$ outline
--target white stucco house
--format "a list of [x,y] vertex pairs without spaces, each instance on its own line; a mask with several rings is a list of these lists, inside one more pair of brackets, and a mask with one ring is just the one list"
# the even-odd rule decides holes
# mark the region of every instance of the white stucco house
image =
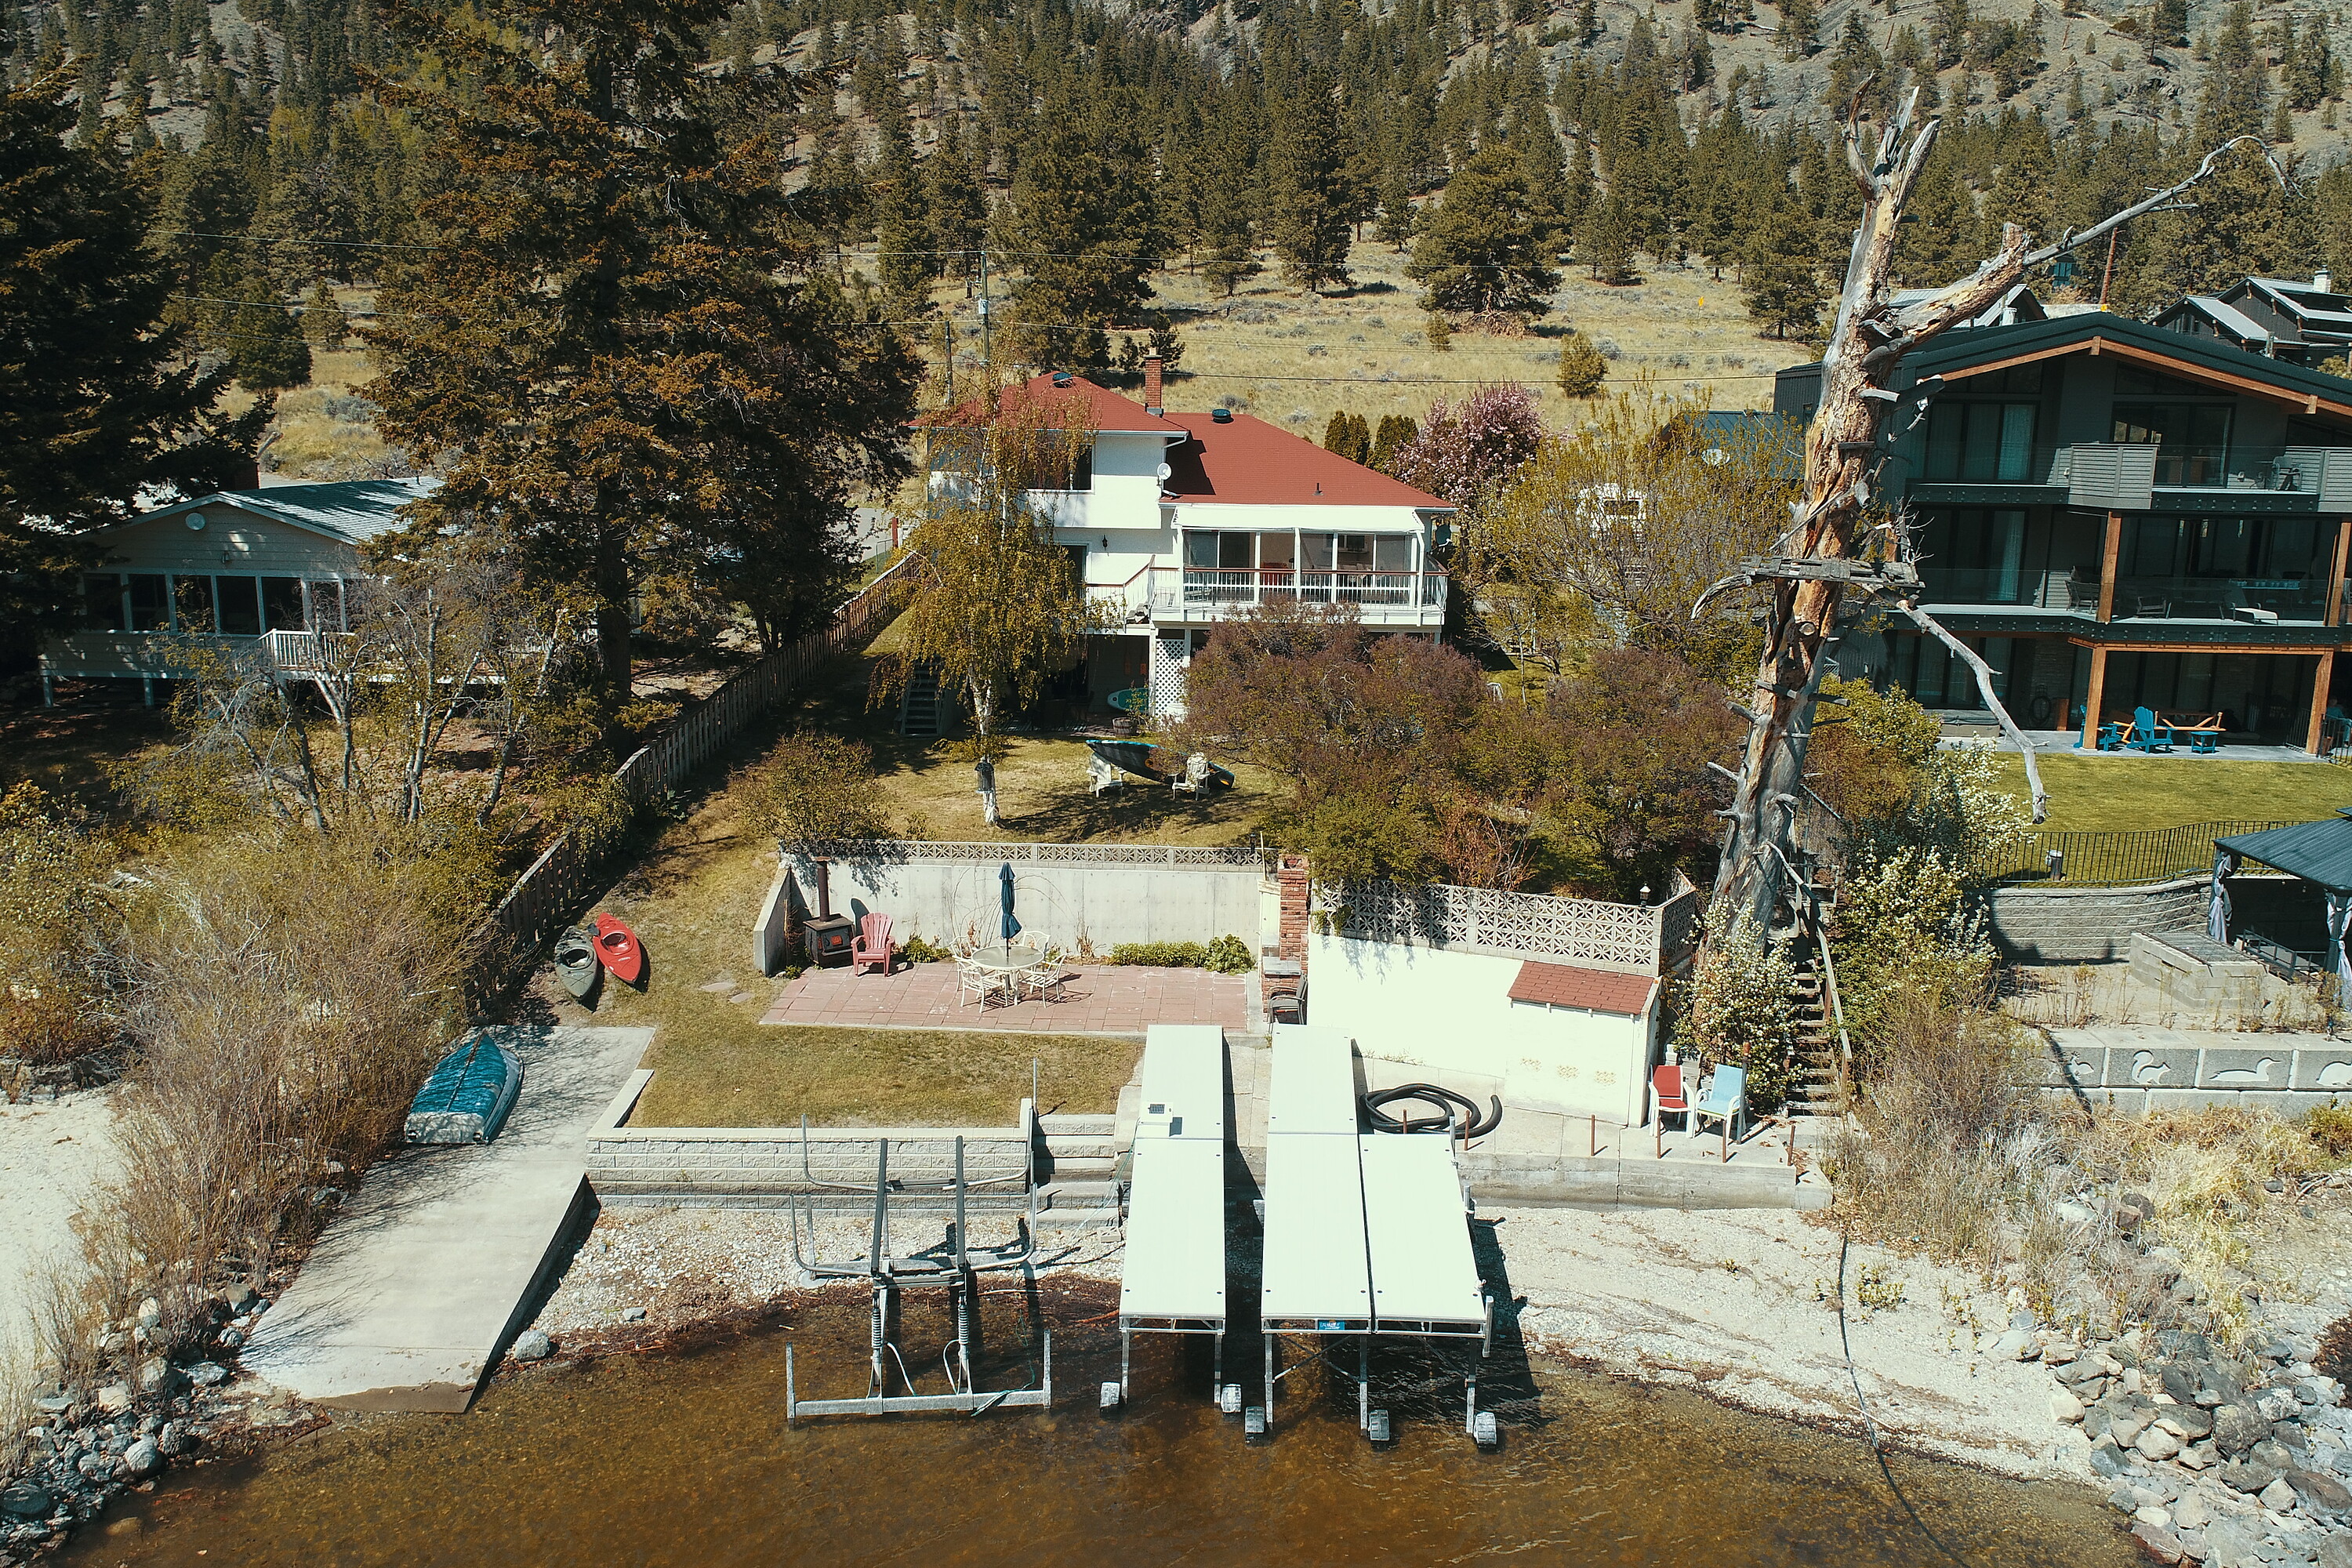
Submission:
[[238,646],[260,643],[289,668],[300,666],[308,637],[342,631],[346,584],[362,574],[360,546],[400,524],[400,508],[430,493],[439,482],[426,478],[289,485],[220,492],[161,507],[92,536],[106,549],[105,569],[84,574],[75,629],[47,640],[39,656],[45,701],[54,701],[54,682],[60,679],[137,679],[153,704],[156,681],[185,673],[189,637]]
[[[1435,637],[1444,625],[1448,581],[1432,552],[1435,528],[1454,511],[1451,504],[1252,416],[1226,409],[1173,414],[1161,406],[1159,361],[1148,359],[1142,404],[1066,372],[1043,374],[1000,394],[1000,408],[1030,399],[1049,409],[1066,405],[1091,429],[1091,448],[1076,460],[1070,489],[1032,492],[1032,508],[1053,520],[1057,541],[1079,557],[1089,594],[1118,610],[1119,629],[1089,639],[1085,675],[1089,704],[1098,706],[1114,691],[1148,688],[1155,713],[1179,709],[1185,667],[1213,624],[1268,598],[1352,603],[1368,627]],[[931,492],[953,488],[969,446],[938,437],[986,416],[977,403],[928,419]]]

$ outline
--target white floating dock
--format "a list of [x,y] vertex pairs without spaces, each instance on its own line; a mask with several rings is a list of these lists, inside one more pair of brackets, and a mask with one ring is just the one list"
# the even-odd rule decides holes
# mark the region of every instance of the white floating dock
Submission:
[[[1471,1242],[1468,1204],[1450,1134],[1360,1134],[1352,1042],[1341,1031],[1278,1024],[1272,1030],[1261,1310],[1265,1363],[1264,1428],[1272,1426],[1276,1338],[1286,1332],[1359,1337],[1359,1425],[1378,1442],[1388,1436],[1387,1415],[1371,1409],[1370,1342],[1376,1333],[1398,1333],[1475,1341],[1481,1357],[1489,1344],[1492,1317]],[[1475,1364],[1465,1378],[1468,1394],[1465,1422],[1474,1433],[1491,1434],[1491,1419],[1477,1413]]]
[[1487,1331],[1487,1300],[1478,1274],[1469,1230],[1469,1213],[1450,1136],[1435,1133],[1366,1135],[1359,1139],[1376,1332],[1484,1337]]
[[1119,1308],[1122,1364],[1117,1399],[1126,1400],[1131,1369],[1131,1337],[1136,1331],[1214,1335],[1213,1395],[1222,1378],[1222,1340],[1227,1326],[1224,1169],[1225,1042],[1222,1026],[1155,1025],[1148,1032],[1141,1079],[1142,1101],[1133,1149]]

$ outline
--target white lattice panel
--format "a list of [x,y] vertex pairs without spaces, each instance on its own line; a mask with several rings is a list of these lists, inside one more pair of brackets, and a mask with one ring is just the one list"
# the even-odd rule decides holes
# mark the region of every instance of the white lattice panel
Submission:
[[1344,895],[1345,934],[1365,940],[1440,946],[1470,946],[1654,973],[1660,956],[1661,910],[1641,906],[1434,884],[1417,886],[1383,882],[1349,884]]

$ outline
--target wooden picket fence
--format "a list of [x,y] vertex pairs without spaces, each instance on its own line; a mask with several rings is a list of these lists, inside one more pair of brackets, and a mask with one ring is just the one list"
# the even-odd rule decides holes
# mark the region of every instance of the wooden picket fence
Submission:
[[[632,754],[615,772],[614,779],[634,808],[656,798],[724,748],[737,734],[799,688],[809,674],[866,637],[889,614],[907,557],[893,565],[841,607],[829,626],[741,670]],[[495,993],[530,967],[605,872],[607,857],[585,850],[567,830],[519,877],[474,936],[479,951],[491,955],[484,977],[484,994]]]

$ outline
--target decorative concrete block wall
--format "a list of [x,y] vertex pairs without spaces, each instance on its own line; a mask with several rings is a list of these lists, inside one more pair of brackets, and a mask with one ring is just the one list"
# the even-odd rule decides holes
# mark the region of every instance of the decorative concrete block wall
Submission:
[[2187,1034],[2177,1030],[2118,1028],[2052,1029],[2042,1068],[2042,1088],[2053,1092],[2135,1112],[2168,1107],[2216,1105],[2267,1108],[2292,1117],[2320,1104],[2352,1104],[2352,1043],[2301,1034]]

